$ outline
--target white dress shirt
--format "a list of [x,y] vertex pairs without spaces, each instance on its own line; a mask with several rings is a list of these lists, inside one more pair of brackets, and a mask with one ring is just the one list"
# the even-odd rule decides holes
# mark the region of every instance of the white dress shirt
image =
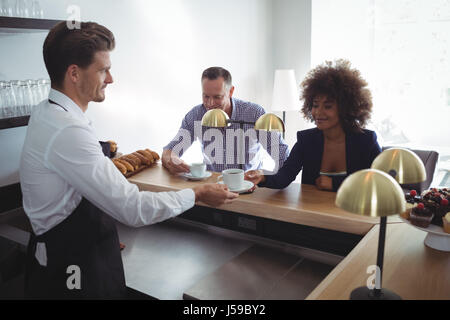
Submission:
[[23,196],[23,206],[36,235],[42,234],[60,223],[72,213],[84,197],[96,206],[117,220],[127,225],[136,227],[159,222],[177,215],[194,206],[196,196],[191,188],[175,192],[140,192],[137,186],[128,182],[115,166],[109,158],[105,157],[90,122],[78,105],[61,92],[52,89],[48,98],[61,106],[44,101],[34,108],[29,122],[20,165],[20,180]]

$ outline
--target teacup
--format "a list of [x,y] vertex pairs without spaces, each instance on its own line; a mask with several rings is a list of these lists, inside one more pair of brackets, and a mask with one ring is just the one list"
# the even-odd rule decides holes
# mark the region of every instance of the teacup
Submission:
[[224,184],[228,185],[228,188],[232,190],[236,190],[242,187],[244,180],[244,170],[240,169],[229,169],[222,171],[222,176],[221,174],[218,178],[219,181],[222,177]]
[[200,178],[204,176],[206,172],[206,164],[204,163],[192,163],[190,167],[190,172],[193,177]]

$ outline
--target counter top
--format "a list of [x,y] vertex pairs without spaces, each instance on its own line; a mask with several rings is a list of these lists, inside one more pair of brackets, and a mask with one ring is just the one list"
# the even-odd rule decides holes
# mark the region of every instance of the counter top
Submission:
[[[423,243],[427,233],[404,223],[387,225],[387,229],[384,261],[382,283],[382,288],[386,288],[396,293],[404,299],[450,299],[450,253],[429,248]],[[372,265],[376,265],[378,242],[379,226],[375,226],[352,251],[309,295],[306,299],[315,300],[348,300],[352,290],[366,285],[368,279],[374,272],[367,273],[367,268]]]
[[[308,294],[307,299],[341,299],[348,300],[352,290],[367,285],[368,278],[373,276],[373,271],[368,273],[368,267],[376,265],[379,227],[379,219],[355,215],[344,211],[335,206],[336,193],[317,190],[314,186],[293,184],[282,190],[259,188],[253,193],[242,195],[231,204],[223,205],[218,209],[297,224],[362,235],[365,235],[355,248]],[[402,222],[397,216],[392,216],[388,218],[384,263],[382,288],[386,288],[398,294],[404,299],[450,299],[450,254],[429,248],[424,243],[426,233]],[[191,281],[183,286],[185,298],[210,299],[218,298],[233,299],[242,286],[223,286],[223,277],[231,281],[230,270],[234,269],[236,264],[247,266],[248,257],[254,257],[256,252],[257,258],[272,261],[270,257],[265,257],[245,242],[237,246],[231,255],[222,257],[207,274],[203,272],[197,274],[196,281]],[[129,182],[137,184],[140,189],[156,192],[163,191],[176,191],[185,188],[191,188],[201,183],[216,182],[218,174],[214,172],[210,178],[199,182],[189,181],[182,177],[171,175],[159,164],[129,178]],[[265,297],[270,298],[272,293],[278,297],[301,299],[289,277],[298,279],[301,273],[289,272],[286,277],[274,278],[270,289],[264,287]],[[278,266],[279,274],[285,274],[284,269],[295,270],[300,265],[297,260],[290,261],[287,255],[286,265]],[[261,298],[260,292],[249,292],[248,298]],[[253,276],[258,275],[257,270],[246,268],[247,272]],[[276,268],[271,264],[267,264],[267,268]],[[245,288],[252,288],[252,281]],[[224,291],[217,295],[218,288]],[[259,285],[265,282],[256,280]],[[245,282],[233,282],[240,285]]]
[[[284,189],[280,190],[264,188],[258,188],[251,194],[242,194],[233,203],[224,205],[217,209],[240,213],[297,224],[362,235],[366,234],[373,226],[379,223],[379,219],[351,214],[335,206],[336,193],[318,190],[314,185],[302,185],[294,183]],[[202,181],[190,181],[183,177],[172,175],[159,164],[143,171],[129,178],[130,182],[135,184],[142,190],[157,192],[164,191],[176,191],[186,188],[191,188],[202,183],[215,183],[220,173],[212,173],[211,177]],[[402,222],[397,217],[389,218],[388,223]],[[199,202],[198,205],[207,206]]]

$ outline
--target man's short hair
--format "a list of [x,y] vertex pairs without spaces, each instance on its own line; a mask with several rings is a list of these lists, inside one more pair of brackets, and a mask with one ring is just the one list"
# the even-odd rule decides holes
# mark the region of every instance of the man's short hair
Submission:
[[105,27],[94,22],[84,22],[80,23],[80,28],[69,29],[65,20],[56,25],[51,29],[44,42],[43,49],[43,53],[45,65],[53,86],[62,87],[65,74],[69,66],[74,64],[82,68],[88,67],[93,61],[95,53],[101,51],[110,51],[114,49],[115,45],[115,40],[111,31]]
[[203,71],[201,79],[202,81],[205,79],[214,80],[220,77],[221,77],[225,80],[224,81],[226,88],[231,88],[232,86],[232,79],[231,75],[229,71],[221,67],[211,67]]

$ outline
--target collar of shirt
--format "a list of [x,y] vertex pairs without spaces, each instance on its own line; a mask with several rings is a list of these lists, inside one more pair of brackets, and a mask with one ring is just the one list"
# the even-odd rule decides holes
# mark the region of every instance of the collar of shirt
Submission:
[[49,93],[49,100],[51,100],[62,106],[67,109],[67,113],[68,112],[74,117],[84,122],[90,126],[93,122],[89,119],[87,117],[80,107],[71,99],[68,96],[61,92],[52,88]]
[[234,100],[234,98],[229,99],[231,100],[231,104],[232,110],[231,120],[237,120],[236,117],[237,117],[236,104]]

